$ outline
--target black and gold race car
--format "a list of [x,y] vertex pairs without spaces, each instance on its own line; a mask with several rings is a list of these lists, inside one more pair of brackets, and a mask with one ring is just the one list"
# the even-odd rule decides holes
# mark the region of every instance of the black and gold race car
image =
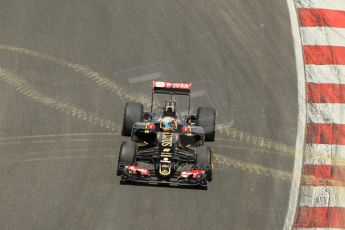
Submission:
[[[202,188],[207,188],[207,182],[212,180],[212,149],[204,145],[205,141],[215,141],[215,129],[216,111],[210,107],[199,107],[196,114],[190,114],[190,99],[192,84],[187,82],[178,82],[152,81],[152,99],[150,112],[144,112],[144,107],[141,103],[127,102],[124,109],[124,115],[122,131],[122,136],[130,136],[132,140],[122,141],[118,159],[117,175],[121,177],[121,183],[130,183],[185,186],[194,186]],[[188,96],[188,112],[179,114],[176,110],[176,101],[174,101],[174,95],[184,95]],[[170,94],[169,100],[165,100],[163,106],[158,106],[157,110],[153,111],[153,97],[156,94]]]

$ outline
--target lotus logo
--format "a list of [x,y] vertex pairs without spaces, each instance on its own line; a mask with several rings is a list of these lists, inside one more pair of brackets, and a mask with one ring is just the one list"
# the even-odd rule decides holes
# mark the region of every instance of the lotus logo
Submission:
[[155,82],[155,86],[158,87],[163,88],[161,87],[165,87],[165,82]]
[[162,176],[166,176],[170,175],[171,171],[171,165],[169,164],[162,164],[160,165],[160,169],[159,171]]

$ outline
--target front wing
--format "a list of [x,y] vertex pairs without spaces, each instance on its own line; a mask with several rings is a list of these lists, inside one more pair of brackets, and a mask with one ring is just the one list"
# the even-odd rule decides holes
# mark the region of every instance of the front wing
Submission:
[[167,179],[160,179],[160,178],[156,176],[156,174],[154,170],[150,170],[150,175],[148,176],[143,176],[140,174],[133,174],[128,172],[127,170],[123,169],[120,174],[121,174],[121,178],[120,183],[123,184],[154,185],[159,186],[163,186],[186,187],[192,187],[196,188],[207,189],[207,183],[208,181],[205,174],[200,176],[199,178],[183,178],[179,176],[179,172],[177,175],[176,173]]

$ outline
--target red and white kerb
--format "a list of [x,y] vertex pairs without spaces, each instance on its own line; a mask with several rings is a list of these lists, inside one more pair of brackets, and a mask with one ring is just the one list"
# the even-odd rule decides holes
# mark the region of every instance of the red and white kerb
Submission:
[[296,214],[293,229],[345,229],[345,0],[295,0],[298,16],[305,63],[307,104],[307,117],[305,153],[298,207]]

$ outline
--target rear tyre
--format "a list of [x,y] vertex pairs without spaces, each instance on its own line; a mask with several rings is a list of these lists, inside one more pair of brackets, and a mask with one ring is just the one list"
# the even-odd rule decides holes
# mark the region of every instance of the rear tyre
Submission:
[[133,125],[137,122],[142,122],[143,120],[143,112],[144,108],[142,104],[140,103],[130,102],[128,102],[125,104],[124,113],[123,125],[121,133],[124,136],[131,136],[132,129]]
[[206,146],[201,146],[196,149],[196,165],[201,169],[205,171],[208,181],[211,181],[212,179],[213,168],[212,167],[212,151],[210,147]]
[[132,165],[135,163],[136,157],[136,151],[137,147],[135,142],[131,141],[123,141],[121,145],[118,160],[117,175],[120,176],[122,171],[122,168],[123,170],[125,166]]
[[216,113],[215,109],[214,109],[210,107],[199,107],[197,111],[197,117],[198,117],[196,125],[203,127],[205,131],[205,141],[207,141],[211,142],[215,140],[215,127]]

